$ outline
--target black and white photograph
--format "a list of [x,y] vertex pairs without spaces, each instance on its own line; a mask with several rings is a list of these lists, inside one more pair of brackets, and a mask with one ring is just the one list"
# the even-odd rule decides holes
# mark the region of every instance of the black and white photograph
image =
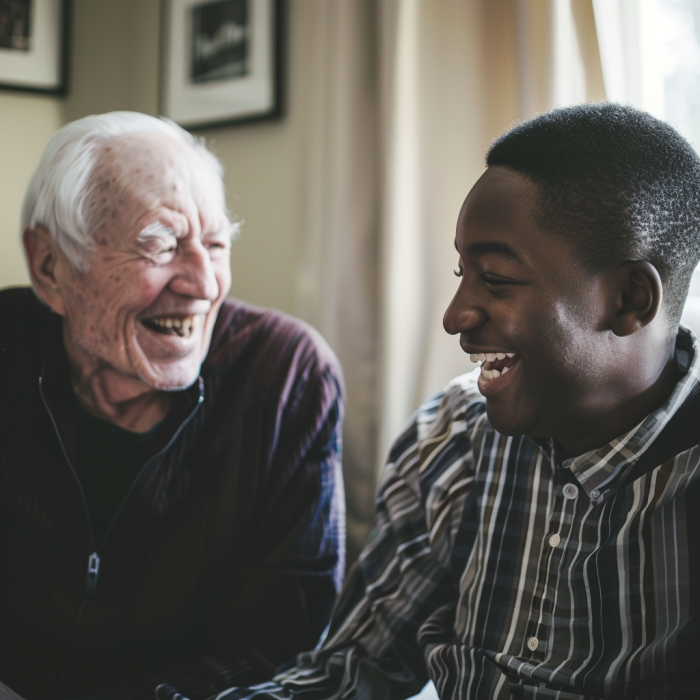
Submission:
[[191,82],[196,83],[219,81],[244,76],[249,73],[249,37],[248,0],[219,0],[192,7]]
[[30,46],[31,36],[31,0],[0,0],[0,48],[28,51]]
[[66,90],[68,0],[0,0],[0,88],[24,91],[43,92],[62,94]]
[[279,56],[280,16],[280,0],[165,0],[162,24],[162,53],[160,87],[161,113],[188,128],[273,118],[280,114]]

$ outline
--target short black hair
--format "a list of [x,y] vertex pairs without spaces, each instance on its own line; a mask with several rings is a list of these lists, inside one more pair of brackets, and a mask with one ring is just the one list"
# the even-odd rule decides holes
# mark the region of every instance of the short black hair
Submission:
[[593,273],[620,260],[648,260],[658,269],[664,288],[664,304],[673,327],[679,323],[692,274],[700,258],[700,159],[690,144],[668,124],[640,110],[614,103],[595,103],[557,109],[519,124],[494,142],[486,155],[487,166],[507,166],[531,179],[539,187],[538,221],[546,230],[572,238],[585,266]]

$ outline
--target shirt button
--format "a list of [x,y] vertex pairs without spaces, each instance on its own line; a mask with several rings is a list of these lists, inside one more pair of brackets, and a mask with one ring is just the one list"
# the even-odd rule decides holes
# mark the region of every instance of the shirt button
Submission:
[[561,539],[559,534],[553,534],[549,539],[549,545],[553,548],[557,547],[560,543]]
[[563,494],[565,498],[571,500],[577,498],[578,494],[578,488],[574,484],[568,483],[563,487]]
[[536,637],[532,637],[527,640],[527,646],[529,650],[534,651],[538,648],[539,642],[537,638]]

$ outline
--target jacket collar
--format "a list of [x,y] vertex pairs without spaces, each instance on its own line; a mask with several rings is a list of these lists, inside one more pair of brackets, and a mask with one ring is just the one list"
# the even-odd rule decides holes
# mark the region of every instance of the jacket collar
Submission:
[[[63,342],[62,318],[51,312],[46,325],[44,342],[45,354],[39,384],[40,393],[70,463],[74,464],[77,454],[74,411],[77,402],[70,382],[69,365]],[[171,405],[167,416],[162,423],[154,438],[154,448],[158,450],[167,445],[172,437],[192,415],[204,401],[204,381],[201,374],[189,388],[172,393]]]

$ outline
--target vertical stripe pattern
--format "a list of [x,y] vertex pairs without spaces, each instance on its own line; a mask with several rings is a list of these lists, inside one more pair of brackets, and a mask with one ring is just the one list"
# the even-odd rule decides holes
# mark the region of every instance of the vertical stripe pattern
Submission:
[[489,425],[474,374],[462,376],[422,406],[392,450],[377,498],[377,533],[348,579],[323,646],[314,652],[300,655],[293,666],[262,687],[224,691],[219,698],[402,698],[416,692],[431,678],[441,698],[556,698],[563,699],[700,697],[696,651],[700,646],[699,589],[700,495],[700,360],[696,338],[682,327],[678,337],[679,356],[694,358],[668,401],[631,431],[599,449],[563,462],[550,442],[500,435]]

